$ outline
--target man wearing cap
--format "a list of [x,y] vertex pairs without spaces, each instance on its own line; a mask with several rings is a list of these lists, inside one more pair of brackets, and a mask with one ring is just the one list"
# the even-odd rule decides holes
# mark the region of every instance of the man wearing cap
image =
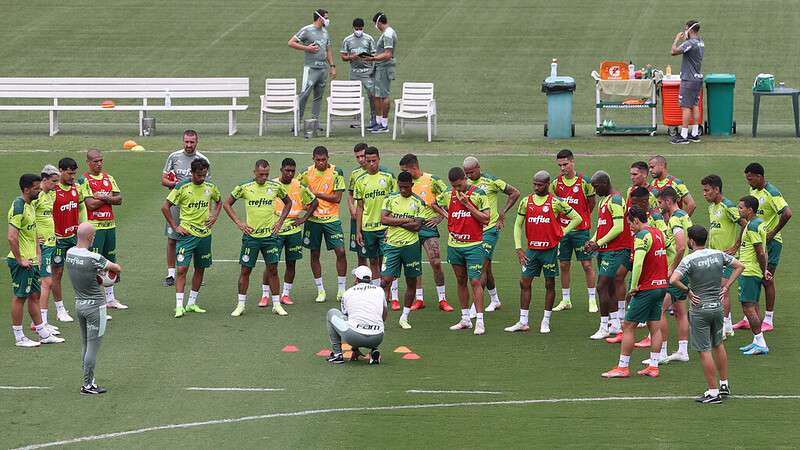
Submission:
[[361,265],[355,268],[352,273],[355,278],[355,285],[345,291],[341,301],[341,310],[335,309],[330,309],[327,314],[327,326],[332,347],[332,351],[327,361],[334,364],[340,364],[344,362],[344,357],[342,351],[342,341],[350,343],[354,355],[358,355],[359,347],[365,347],[370,349],[369,364],[380,364],[380,353],[377,347],[383,342],[384,332],[384,322],[388,317],[388,311],[384,292],[382,288],[371,284],[372,278],[372,271],[366,266]]

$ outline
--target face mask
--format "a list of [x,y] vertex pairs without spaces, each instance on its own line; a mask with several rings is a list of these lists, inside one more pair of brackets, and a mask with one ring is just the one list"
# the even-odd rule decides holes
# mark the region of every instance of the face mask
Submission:
[[326,29],[330,24],[330,19],[326,18],[318,13],[316,12],[314,13],[322,20],[323,24],[323,25]]
[[363,33],[363,30],[354,30],[354,36],[359,38],[362,37]]

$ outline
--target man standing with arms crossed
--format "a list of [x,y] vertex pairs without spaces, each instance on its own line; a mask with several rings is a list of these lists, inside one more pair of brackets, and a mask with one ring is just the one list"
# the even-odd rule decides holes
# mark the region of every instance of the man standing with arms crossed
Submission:
[[373,101],[375,105],[376,124],[370,131],[374,133],[388,133],[388,116],[390,105],[391,81],[395,79],[397,33],[388,23],[388,19],[385,13],[380,11],[373,16],[373,22],[378,30],[382,33],[377,42],[374,56],[363,58],[368,62],[375,62]]
[[319,121],[322,100],[326,86],[328,71],[332,79],[336,77],[336,67],[333,61],[330,38],[327,28],[330,23],[327,10],[317,8],[313,13],[313,22],[303,27],[288,40],[289,47],[304,52],[304,65],[301,90],[298,98],[299,104],[299,122],[302,123],[308,98],[313,90],[312,118]]
[[740,249],[740,259],[746,268],[739,278],[739,299],[744,314],[753,335],[753,343],[738,349],[746,355],[768,355],[769,349],[764,338],[760,316],[759,300],[761,287],[765,280],[771,280],[773,276],[768,267],[767,238],[767,228],[765,223],[762,219],[757,217],[757,211],[760,205],[756,197],[749,195],[740,199],[737,205],[742,219],[747,221]]
[[[699,37],[700,23],[696,20],[688,20],[686,24],[684,30],[676,35],[671,47],[671,56],[682,55],[680,82],[679,101],[682,113],[682,125],[679,133],[671,139],[671,144],[687,144],[691,142],[700,142],[699,126],[702,122],[702,116],[699,103],[703,85],[702,61],[704,56],[704,40]],[[690,135],[689,126],[690,117],[694,119]]]
[[[514,238],[516,251],[519,261],[523,268],[520,283],[520,317],[517,323],[504,329],[508,332],[529,331],[528,318],[529,308],[531,301],[531,287],[533,279],[544,272],[545,282],[545,294],[543,318],[540,325],[540,333],[549,333],[551,316],[555,297],[555,281],[559,268],[556,262],[559,243],[564,236],[576,228],[582,221],[581,215],[562,199],[549,192],[550,184],[550,175],[545,171],[539,171],[534,175],[533,182],[534,193],[528,196],[518,207],[514,230]],[[559,217],[568,217],[567,226],[562,228],[562,221]]]
[[372,129],[376,124],[375,107],[373,97],[374,84],[373,73],[375,64],[364,60],[364,54],[374,55],[376,49],[374,39],[368,34],[364,32],[364,20],[356,17],[353,21],[353,33],[349,35],[343,40],[340,54],[342,60],[350,63],[350,72],[349,79],[361,81],[363,87],[367,94],[370,108],[371,116],[370,124],[368,128]]
[[340,300],[345,291],[347,263],[344,245],[344,238],[339,213],[339,207],[345,187],[345,183],[342,170],[334,165],[329,164],[328,150],[323,146],[318,146],[313,151],[312,155],[314,164],[308,167],[300,176],[300,183],[311,191],[317,197],[318,205],[312,215],[304,224],[303,239],[304,246],[310,250],[310,263],[314,280],[318,293],[315,301],[319,303],[326,301],[326,295],[323,283],[320,259],[321,245],[324,236],[327,251],[333,250],[336,258],[337,282],[337,299]]
[[[207,312],[196,303],[203,280],[205,269],[212,265],[212,244],[211,229],[216,222],[222,207],[221,196],[217,186],[206,181],[210,163],[203,158],[191,162],[191,177],[181,182],[171,191],[162,205],[161,210],[170,227],[180,236],[176,246],[177,276],[175,281],[176,293],[175,318],[183,317],[186,312],[204,313]],[[186,278],[189,266],[194,258],[194,270],[188,302],[185,308],[183,303]],[[171,206],[178,206],[180,218],[178,223],[171,212]],[[210,204],[215,201],[213,209]]]
[[[560,176],[550,184],[550,191],[565,201],[579,214],[583,221],[575,229],[564,235],[559,244],[558,253],[561,274],[562,300],[552,311],[560,311],[572,308],[571,299],[570,281],[571,260],[573,252],[584,270],[589,298],[588,309],[591,314],[598,311],[596,299],[595,272],[592,263],[592,255],[584,252],[584,247],[589,238],[591,227],[591,215],[595,205],[595,193],[588,177],[581,173],[576,173],[574,155],[569,149],[562,149],[556,156],[557,163],[560,169]],[[567,216],[562,214],[558,216],[561,227],[569,226],[570,220]]]
[[[223,206],[226,213],[242,232],[242,243],[239,260],[241,268],[238,284],[238,304],[230,316],[237,317],[244,314],[250,275],[260,252],[265,264],[265,277],[271,290],[273,305],[273,313],[283,316],[288,314],[281,306],[279,292],[279,281],[277,267],[280,257],[277,235],[290,211],[292,202],[282,184],[269,179],[269,163],[261,158],[255,164],[253,178],[242,183],[235,187]],[[233,205],[239,199],[243,199],[245,203],[246,221],[242,221],[233,209]],[[280,198],[288,208],[284,207],[278,218],[276,202]]]
[[[40,252],[39,270],[41,289],[39,300],[42,321],[54,335],[59,335],[58,327],[48,324],[48,306],[52,279],[51,275],[52,265],[52,258],[55,251],[56,238],[54,232],[54,224],[52,213],[55,196],[55,187],[59,184],[60,171],[54,166],[49,164],[44,166],[41,172],[40,192],[36,199],[32,200],[31,204],[34,208],[36,213],[36,225],[37,241]],[[35,332],[35,327],[32,323],[31,328]]]
[[[191,163],[196,159],[202,159],[210,163],[206,157],[196,149],[199,137],[195,130],[186,130],[183,134],[183,148],[171,153],[166,160],[161,181],[162,185],[171,190],[179,183],[191,177]],[[176,243],[180,236],[167,223],[165,227],[165,234],[167,238],[167,276],[162,284],[167,287],[174,286],[176,273]],[[171,212],[175,223],[179,223],[180,219],[179,215],[180,209],[177,205],[173,205]]]
[[66,257],[68,273],[75,292],[76,310],[78,316],[81,333],[82,343],[83,381],[80,393],[86,395],[98,395],[108,391],[96,384],[94,373],[98,353],[102,338],[105,333],[107,317],[106,311],[107,303],[102,287],[97,281],[98,271],[107,270],[113,272],[118,276],[122,268],[117,264],[108,260],[103,256],[89,249],[95,236],[95,226],[90,222],[86,222],[79,225],[77,233],[77,244],[67,251]]
[[656,197],[666,187],[672,187],[676,192],[678,196],[678,206],[685,211],[691,216],[696,208],[696,204],[688,189],[682,180],[669,174],[667,170],[667,161],[663,156],[657,155],[650,159],[648,164],[653,181],[650,184],[651,193]]
[[[94,225],[96,231],[90,251],[101,255],[110,262],[115,263],[117,254],[116,237],[116,224],[113,206],[118,206],[122,204],[122,195],[114,178],[103,170],[103,155],[98,149],[88,149],[87,154],[87,165],[88,169],[77,181],[79,188],[83,190],[84,202],[86,206],[88,221]],[[105,288],[107,307],[117,309],[128,309],[128,306],[117,301],[114,294],[114,287],[110,286]]]

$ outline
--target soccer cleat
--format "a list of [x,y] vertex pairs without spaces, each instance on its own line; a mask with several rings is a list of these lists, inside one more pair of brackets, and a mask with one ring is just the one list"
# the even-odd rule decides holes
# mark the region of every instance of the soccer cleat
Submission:
[[485,308],[485,312],[493,312],[497,310],[501,309],[501,303],[499,302],[492,302]]
[[767,355],[769,352],[769,348],[765,346],[761,346],[756,344],[753,347],[746,351],[742,351],[744,355]]
[[175,309],[175,313],[174,317],[177,318],[183,317],[185,313],[185,311],[183,307],[176,307]]
[[753,348],[756,344],[755,342],[751,342],[751,343],[745,346],[739,348],[740,351],[744,352],[748,351]]
[[343,290],[337,290],[337,300],[341,301],[342,297],[343,298],[345,291]]
[[262,296],[257,305],[260,307],[267,307],[269,304],[269,299],[270,301],[269,295],[264,295],[266,296]]
[[742,329],[750,329],[750,325],[748,320],[745,317],[738,322],[733,325],[733,330]]
[[322,303],[326,301],[326,292],[323,290],[318,290],[318,293],[315,299],[315,302],[320,303]]
[[38,347],[41,345],[39,341],[34,341],[26,337],[23,337],[23,338],[15,342],[15,346],[23,348],[31,348]]
[[239,303],[231,314],[232,317],[238,317],[244,314],[245,308],[245,304],[243,303]]
[[623,338],[623,334],[624,333],[620,332],[615,335],[616,336],[606,338],[606,342],[614,344],[617,343],[621,343]]
[[86,386],[82,386],[80,390],[80,394],[85,395],[97,395],[102,394],[107,392],[107,389],[98,386],[93,384],[93,385]]
[[773,324],[765,322],[762,322],[761,329],[762,332],[769,332],[774,330],[774,328]]
[[412,304],[411,307],[411,311],[415,311],[417,310],[424,309],[425,305],[424,301],[420,299],[416,299]]
[[720,384],[719,389],[720,393],[720,397],[721,396],[725,397],[730,396],[730,389],[728,384]]
[[559,311],[568,310],[572,309],[572,306],[571,301],[567,300],[562,300],[559,304],[552,309],[552,311]]
[[44,344],[50,344],[61,343],[65,342],[65,339],[58,337],[54,335],[50,334],[47,338],[40,339],[39,343]]
[[461,321],[454,325],[449,327],[450,330],[454,330],[470,329],[473,327],[471,321],[465,320],[461,320]]
[[594,333],[594,334],[589,337],[590,339],[595,340],[600,340],[608,338],[610,335],[607,328],[601,327]]
[[612,325],[610,325],[609,328],[609,334],[611,335],[615,335],[621,333],[623,333],[622,332],[621,328],[616,327]]
[[600,310],[598,308],[597,301],[594,299],[590,299],[589,302],[588,311],[591,313],[596,313]]
[[639,371],[637,371],[638,376],[639,375],[646,376],[650,377],[655,378],[659,376],[659,367],[649,366]]
[[670,141],[671,144],[679,145],[684,144],[689,144],[690,142],[688,139],[681,137],[679,133],[678,135],[674,136]]
[[505,328],[504,329],[505,332],[526,332],[530,330],[530,328],[528,324],[523,324],[520,322],[518,322],[513,325]]
[[167,276],[162,282],[162,283],[164,287],[169,287],[174,286],[175,282],[175,278],[172,276]]
[[485,326],[483,322],[484,321],[476,321],[475,329],[474,330],[473,334],[476,335],[483,335],[485,332]]
[[278,303],[274,303],[272,309],[273,314],[276,314],[280,316],[284,316],[288,315],[288,312],[284,309],[280,303],[279,301]]
[[129,309],[128,305],[123,304],[116,300],[112,302],[107,303],[107,308],[110,308],[122,310]]
[[381,355],[379,350],[378,349],[374,349],[370,352],[369,357],[369,364],[371,365],[375,365],[380,364]]
[[712,395],[707,391],[695,399],[696,402],[704,404],[718,404],[722,403],[722,397],[721,392],[717,395]]
[[679,352],[674,352],[673,354],[669,355],[666,359],[670,362],[676,361],[677,362],[688,362],[689,358],[688,354],[686,354]]
[[540,332],[541,334],[545,334],[550,333],[550,325],[549,320],[542,320],[542,321],[540,325]]
[[[46,326],[50,333],[58,336],[60,333],[59,328],[55,326],[48,323]],[[31,331],[36,332],[36,327],[34,323],[31,323],[30,328]]]
[[688,140],[693,143],[697,143],[701,142],[700,136],[699,134],[693,135],[695,134],[691,134],[688,136]]
[[442,300],[440,301],[439,302],[439,310],[446,312],[450,312],[454,311],[454,307],[450,306],[447,300]]
[[404,329],[411,329],[411,325],[410,324],[406,318],[401,318],[398,323],[401,328]]
[[732,329],[728,329],[730,330],[725,330],[723,334],[723,340],[725,340],[729,337],[733,337],[735,335],[735,331]]
[[188,304],[184,309],[185,312],[204,313],[206,313],[206,310],[200,307],[199,305],[195,304]]
[[57,312],[57,319],[61,322],[73,322],[74,320],[69,314],[67,310],[65,309]]
[[649,335],[644,338],[638,342],[637,342],[633,345],[637,348],[649,348],[652,344],[651,338],[650,335]]
[[327,358],[327,362],[334,364],[341,364],[345,362],[344,357],[342,353],[335,353],[331,352],[331,355]]
[[108,321],[112,320],[112,316],[106,313],[106,320]]
[[293,305],[294,303],[290,297],[289,295],[282,295],[280,299],[281,304],[286,305]]
[[398,300],[392,300],[391,303],[391,310],[393,311],[397,311],[401,309],[401,306]]
[[607,378],[626,378],[630,376],[629,368],[625,367],[626,368],[619,367],[615,367],[609,371],[601,374],[602,377]]

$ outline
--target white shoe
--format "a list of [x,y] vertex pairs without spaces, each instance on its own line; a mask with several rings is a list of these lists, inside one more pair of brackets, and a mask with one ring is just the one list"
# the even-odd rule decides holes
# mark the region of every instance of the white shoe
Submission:
[[282,306],[279,301],[273,303],[272,312],[280,316],[284,316],[288,315],[288,313]]
[[501,309],[501,303],[499,302],[491,302],[490,305],[485,308],[485,312],[493,312],[497,310]]
[[689,360],[689,355],[687,354],[682,353],[678,352],[675,352],[667,357],[666,359],[671,362],[671,361],[688,362]]
[[477,318],[477,313],[475,305],[474,306],[474,302],[470,308],[469,314],[469,318],[472,320]]
[[542,321],[540,325],[540,333],[545,334],[550,333],[550,325],[549,320],[542,320]]
[[46,326],[47,328],[50,332],[50,334],[58,336],[61,334],[59,330],[48,324]]
[[52,334],[47,337],[47,338],[42,339],[41,338],[39,342],[42,344],[61,343],[65,342],[65,339],[61,338],[58,337]]
[[589,301],[588,312],[592,313],[596,313],[598,312],[598,308],[597,301],[595,300],[591,300]]
[[483,335],[485,332],[485,326],[483,321],[477,321],[475,327],[474,331],[474,335]]
[[523,324],[520,322],[518,322],[513,325],[505,328],[504,329],[505,332],[525,332],[529,331],[530,328],[528,324]]
[[112,302],[108,302],[107,304],[107,308],[119,309],[122,310],[130,308],[126,305],[115,300]]
[[608,338],[610,335],[609,330],[606,328],[601,327],[592,335],[589,338],[593,340],[600,340]]
[[637,328],[643,328],[647,327],[647,323],[645,322],[641,322],[637,324]]
[[[669,363],[669,361],[668,357],[666,358],[660,357],[658,361],[658,363],[659,367],[660,367]],[[650,363],[650,359],[648,358],[643,360],[642,359],[642,364],[645,365],[649,365]]]
[[469,329],[473,327],[471,321],[466,321],[463,320],[448,328],[451,330],[458,330]]
[[610,326],[608,332],[611,335],[615,335],[621,333],[623,333],[622,332],[621,328],[617,328],[612,326]]
[[57,320],[61,321],[62,322],[73,322],[74,320],[69,314],[67,310],[65,309],[62,311],[57,312]]
[[24,337],[20,340],[16,341],[15,345],[18,347],[27,348],[32,348],[40,346],[40,342],[36,341],[34,341],[26,337]]
[[106,315],[106,320],[108,321],[112,320],[112,316],[107,314]]

